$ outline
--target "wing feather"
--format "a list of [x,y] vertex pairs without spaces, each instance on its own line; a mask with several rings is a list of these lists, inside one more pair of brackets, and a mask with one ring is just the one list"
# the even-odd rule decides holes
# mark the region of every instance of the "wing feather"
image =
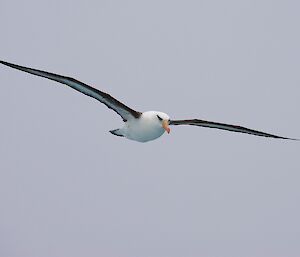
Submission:
[[251,135],[267,137],[280,139],[299,140],[297,139],[289,138],[275,135],[259,131],[236,125],[227,124],[223,123],[209,121],[197,119],[192,119],[190,120],[172,120],[170,121],[170,125],[191,125],[203,127],[213,128],[225,130],[242,133],[251,134]]
[[134,110],[130,108],[116,99],[110,95],[106,93],[92,87],[88,85],[73,78],[60,75],[41,70],[35,69],[30,68],[14,64],[3,61],[0,60],[2,64],[31,74],[49,79],[66,85],[78,91],[99,101],[104,104],[109,108],[113,110],[121,116],[124,121],[133,118],[140,118],[141,113]]

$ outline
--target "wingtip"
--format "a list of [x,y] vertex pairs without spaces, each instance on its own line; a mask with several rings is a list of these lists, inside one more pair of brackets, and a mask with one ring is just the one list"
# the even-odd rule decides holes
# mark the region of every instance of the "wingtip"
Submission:
[[285,140],[298,141],[300,140],[300,139],[296,138],[291,138],[283,137],[279,137],[279,139]]
[[299,141],[300,139],[296,138],[287,138],[294,141]]

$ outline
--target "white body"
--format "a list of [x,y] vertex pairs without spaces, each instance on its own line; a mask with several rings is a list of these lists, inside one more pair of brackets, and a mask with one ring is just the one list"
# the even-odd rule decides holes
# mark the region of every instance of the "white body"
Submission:
[[165,130],[162,126],[162,123],[157,116],[158,115],[164,120],[169,120],[169,116],[166,114],[161,112],[153,111],[150,111],[142,113],[141,117],[137,119],[133,118],[129,120],[125,123],[123,128],[119,129],[118,134],[119,134],[131,140],[137,141],[140,142],[145,142],[153,140],[159,137],[164,134]]

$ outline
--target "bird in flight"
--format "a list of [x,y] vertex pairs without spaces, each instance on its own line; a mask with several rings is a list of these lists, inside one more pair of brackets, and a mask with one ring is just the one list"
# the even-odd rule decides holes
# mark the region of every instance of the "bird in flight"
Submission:
[[296,139],[279,136],[255,130],[240,126],[198,119],[193,119],[173,120],[165,113],[158,111],[150,111],[142,112],[136,111],[127,106],[110,95],[104,92],[90,86],[73,78],[52,73],[40,70],[22,66],[0,60],[0,63],[15,69],[52,80],[66,85],[76,90],[101,102],[121,116],[124,122],[123,127],[109,131],[114,135],[124,137],[128,139],[140,142],[147,142],[156,139],[165,133],[165,132],[170,133],[170,125],[189,125],[219,129],[265,137],[280,139],[296,140]]

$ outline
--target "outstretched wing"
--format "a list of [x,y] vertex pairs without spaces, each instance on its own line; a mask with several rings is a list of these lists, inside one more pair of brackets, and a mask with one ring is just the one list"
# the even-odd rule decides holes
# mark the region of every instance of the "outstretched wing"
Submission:
[[0,63],[7,66],[35,75],[42,77],[59,82],[68,86],[86,95],[96,99],[107,106],[109,108],[113,110],[117,113],[122,117],[123,121],[127,121],[128,119],[135,118],[140,118],[141,113],[134,110],[130,108],[108,94],[83,83],[73,78],[60,75],[40,70],[17,65],[0,60]]
[[196,119],[192,119],[190,120],[172,120],[170,121],[170,125],[191,125],[203,127],[213,128],[225,130],[242,133],[251,134],[257,136],[269,137],[274,138],[281,139],[298,140],[291,138],[283,137],[267,133],[255,130],[240,126],[221,123],[203,120]]

